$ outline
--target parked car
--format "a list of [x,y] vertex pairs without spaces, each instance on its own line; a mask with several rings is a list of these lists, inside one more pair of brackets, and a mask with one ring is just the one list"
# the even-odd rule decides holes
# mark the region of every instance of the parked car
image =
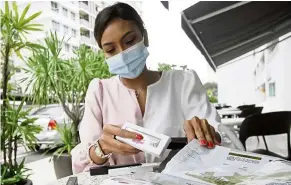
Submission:
[[[35,122],[35,124],[39,125],[42,127],[42,131],[38,134],[36,135],[37,141],[34,147],[28,147],[37,151],[40,150],[42,144],[43,145],[44,144],[48,146],[55,144],[59,142],[60,142],[60,136],[56,129],[57,126],[63,127],[65,123],[66,124],[70,124],[71,123],[71,119],[67,116],[61,105],[57,104],[51,104],[46,106],[38,108],[31,113],[30,116],[32,118],[38,118]],[[79,105],[82,106],[84,105]]]

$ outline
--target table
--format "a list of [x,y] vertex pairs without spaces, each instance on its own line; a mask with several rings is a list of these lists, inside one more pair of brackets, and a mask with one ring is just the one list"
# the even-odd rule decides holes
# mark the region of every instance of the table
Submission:
[[[100,185],[102,182],[110,177],[109,175],[102,175],[90,176],[90,173],[88,172],[83,172],[78,174],[77,174],[67,177],[65,177],[63,178],[46,185],[66,185],[67,181],[68,181],[69,177],[77,177],[78,179],[78,185]],[[143,166],[155,166],[159,164],[157,163],[149,163],[147,164],[143,164]],[[133,177],[134,175],[134,174],[132,175],[123,175],[126,177]]]
[[[84,173],[80,173],[72,176],[79,178],[78,179],[78,185],[99,185],[105,180],[110,177],[107,175],[90,176],[90,173],[88,172],[82,172]],[[72,177],[70,176],[68,177],[66,177],[53,182],[47,185],[66,185],[67,182],[69,177]]]
[[232,127],[235,126],[240,126],[242,122],[243,122],[245,118],[223,118],[225,119],[221,119],[222,124],[228,126]]
[[241,113],[242,111],[241,110],[227,109],[220,109],[222,110],[218,110],[218,114],[222,117],[224,116],[233,115],[235,117]]

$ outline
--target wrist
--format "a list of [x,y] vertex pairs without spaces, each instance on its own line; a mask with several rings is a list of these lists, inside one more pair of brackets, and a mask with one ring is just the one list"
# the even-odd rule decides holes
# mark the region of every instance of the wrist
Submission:
[[106,155],[113,153],[112,152],[107,146],[106,148],[105,142],[102,140],[98,140],[97,143],[98,141],[101,151]]
[[106,154],[102,151],[99,141],[98,141],[93,145],[91,146],[89,150],[89,154],[91,159],[91,163],[92,162],[98,165],[102,165],[106,163],[110,157],[111,155],[111,153]]
[[108,159],[105,159],[100,157],[96,155],[95,150],[95,146],[93,145],[89,150],[89,154],[91,161],[91,163],[94,163],[98,165],[102,165],[106,163]]

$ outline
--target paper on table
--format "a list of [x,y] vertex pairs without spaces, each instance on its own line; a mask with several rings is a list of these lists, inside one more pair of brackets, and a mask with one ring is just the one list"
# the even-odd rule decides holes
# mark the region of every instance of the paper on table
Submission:
[[145,180],[137,180],[125,177],[119,176],[121,177],[113,177],[106,180],[102,182],[102,185],[126,185],[124,184],[131,185],[152,185],[152,183],[144,181]]
[[192,141],[175,156],[172,159],[167,165],[165,169],[162,173],[198,182],[212,184],[224,184],[228,182],[228,184],[235,184],[244,181],[246,176],[249,176],[257,171],[265,165],[276,158],[254,154],[246,152],[237,151],[222,147],[216,146],[215,149],[208,149],[200,146],[198,141]]
[[[280,160],[277,158],[239,151],[217,146],[213,149],[208,149],[202,146],[195,140],[194,140],[183,148],[167,165],[165,169],[161,174],[157,173],[136,173],[131,180],[125,181],[127,179],[120,179],[115,177],[114,181],[107,181],[108,183],[102,185],[118,185],[122,184],[143,185],[159,185],[163,184],[172,185],[238,185],[285,185],[291,185],[291,163],[286,161]],[[120,180],[119,183],[115,181]]]

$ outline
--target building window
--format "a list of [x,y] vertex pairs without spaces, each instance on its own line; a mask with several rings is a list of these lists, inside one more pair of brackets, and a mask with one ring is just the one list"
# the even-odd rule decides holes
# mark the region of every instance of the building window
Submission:
[[85,36],[89,38],[90,38],[90,32],[89,31],[85,31],[81,30],[81,34],[80,32],[81,36]]
[[63,26],[64,30],[64,34],[68,34],[69,33],[69,29],[68,26],[63,25],[65,26]]
[[70,46],[70,45],[66,43],[65,46],[65,51],[69,52]]
[[71,12],[71,17],[73,21],[74,19],[75,21],[76,17],[75,13]]
[[275,92],[275,82],[271,82],[273,83],[269,83],[269,96],[271,97],[275,97],[276,93]]
[[75,37],[76,37],[77,33],[78,32],[74,29],[72,29],[72,36]]
[[88,1],[80,1],[83,3],[87,5],[88,5]]
[[68,10],[65,8],[63,8],[63,15],[67,17],[68,15]]
[[60,29],[60,24],[58,22],[54,21],[52,21],[52,26],[53,30],[58,32]]
[[78,49],[76,46],[72,46],[72,50],[75,51]]
[[56,12],[58,12],[59,11],[57,2],[51,1],[51,9]]

